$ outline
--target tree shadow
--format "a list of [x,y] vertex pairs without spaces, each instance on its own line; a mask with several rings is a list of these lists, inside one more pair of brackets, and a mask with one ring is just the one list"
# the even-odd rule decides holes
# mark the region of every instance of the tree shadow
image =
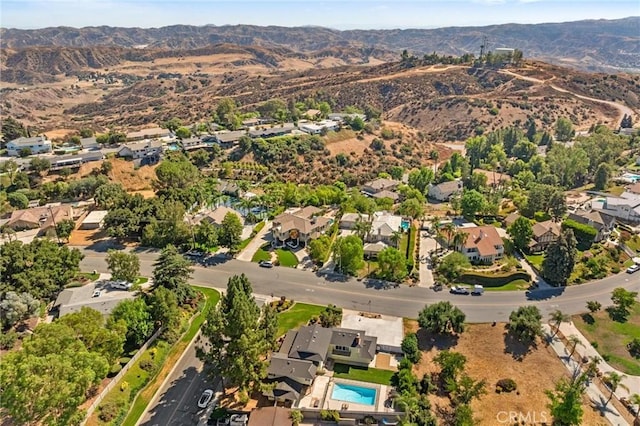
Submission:
[[617,307],[612,306],[607,308],[606,309],[606,310],[611,320],[612,320],[619,323],[623,323],[627,322],[629,314],[629,313],[626,309],[622,309]]
[[525,292],[527,300],[534,301],[538,301],[547,300],[561,295],[564,293],[565,287],[555,287],[553,288],[549,288],[529,290]]
[[440,351],[450,349],[457,346],[459,338],[458,334],[442,334],[444,335],[434,334],[429,332],[423,328],[419,328],[416,334],[418,338],[419,348],[422,351],[429,351],[434,348]]
[[585,314],[581,314],[581,319],[587,324],[591,325],[595,323],[595,319],[592,314],[588,313],[583,313]]
[[115,239],[110,239],[104,240],[98,240],[89,245],[85,247],[85,250],[89,250],[100,253],[105,253],[112,249],[117,250],[123,250],[127,247],[122,243]]
[[599,395],[596,397],[590,399],[590,403],[591,407],[598,411],[599,411],[600,415],[604,417],[607,413],[611,414],[615,416],[619,416],[618,412],[610,407],[611,403],[607,404],[607,400],[608,398],[603,395]]
[[504,342],[505,346],[504,353],[510,354],[514,360],[521,362],[532,350],[537,348],[537,341],[520,341],[505,325]]

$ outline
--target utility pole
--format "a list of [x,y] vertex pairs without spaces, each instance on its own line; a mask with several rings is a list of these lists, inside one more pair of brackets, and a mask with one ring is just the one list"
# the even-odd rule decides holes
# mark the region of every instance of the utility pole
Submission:
[[480,47],[480,51],[479,60],[482,61],[483,56],[488,46],[487,45],[487,40],[488,42],[487,36],[483,36],[483,38],[482,43]]

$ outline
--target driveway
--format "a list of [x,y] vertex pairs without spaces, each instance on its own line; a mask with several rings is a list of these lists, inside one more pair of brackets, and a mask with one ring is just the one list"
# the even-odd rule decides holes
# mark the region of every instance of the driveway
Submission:
[[426,231],[420,231],[419,263],[419,286],[428,287],[432,286],[434,284],[434,280],[431,262],[429,252],[436,249],[436,243],[435,239],[431,238]]
[[267,221],[264,226],[244,249],[238,254],[237,259],[243,261],[249,262],[252,260],[253,256],[258,249],[267,242],[271,242],[271,238],[269,234],[271,229],[272,222]]

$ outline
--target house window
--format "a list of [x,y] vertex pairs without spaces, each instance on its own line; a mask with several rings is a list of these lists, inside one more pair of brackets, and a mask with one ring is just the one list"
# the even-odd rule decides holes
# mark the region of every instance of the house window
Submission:
[[346,346],[342,346],[336,345],[336,350],[341,351],[347,352],[351,349],[350,348]]

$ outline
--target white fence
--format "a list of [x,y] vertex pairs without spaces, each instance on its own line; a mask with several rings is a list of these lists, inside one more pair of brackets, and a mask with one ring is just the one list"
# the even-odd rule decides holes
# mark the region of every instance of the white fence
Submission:
[[148,348],[150,344],[154,342],[164,329],[162,326],[144,343],[136,353],[122,369],[100,393],[93,403],[88,408],[84,419],[81,424],[81,426],[85,425],[89,418],[104,398],[120,381],[124,375],[144,352]]

